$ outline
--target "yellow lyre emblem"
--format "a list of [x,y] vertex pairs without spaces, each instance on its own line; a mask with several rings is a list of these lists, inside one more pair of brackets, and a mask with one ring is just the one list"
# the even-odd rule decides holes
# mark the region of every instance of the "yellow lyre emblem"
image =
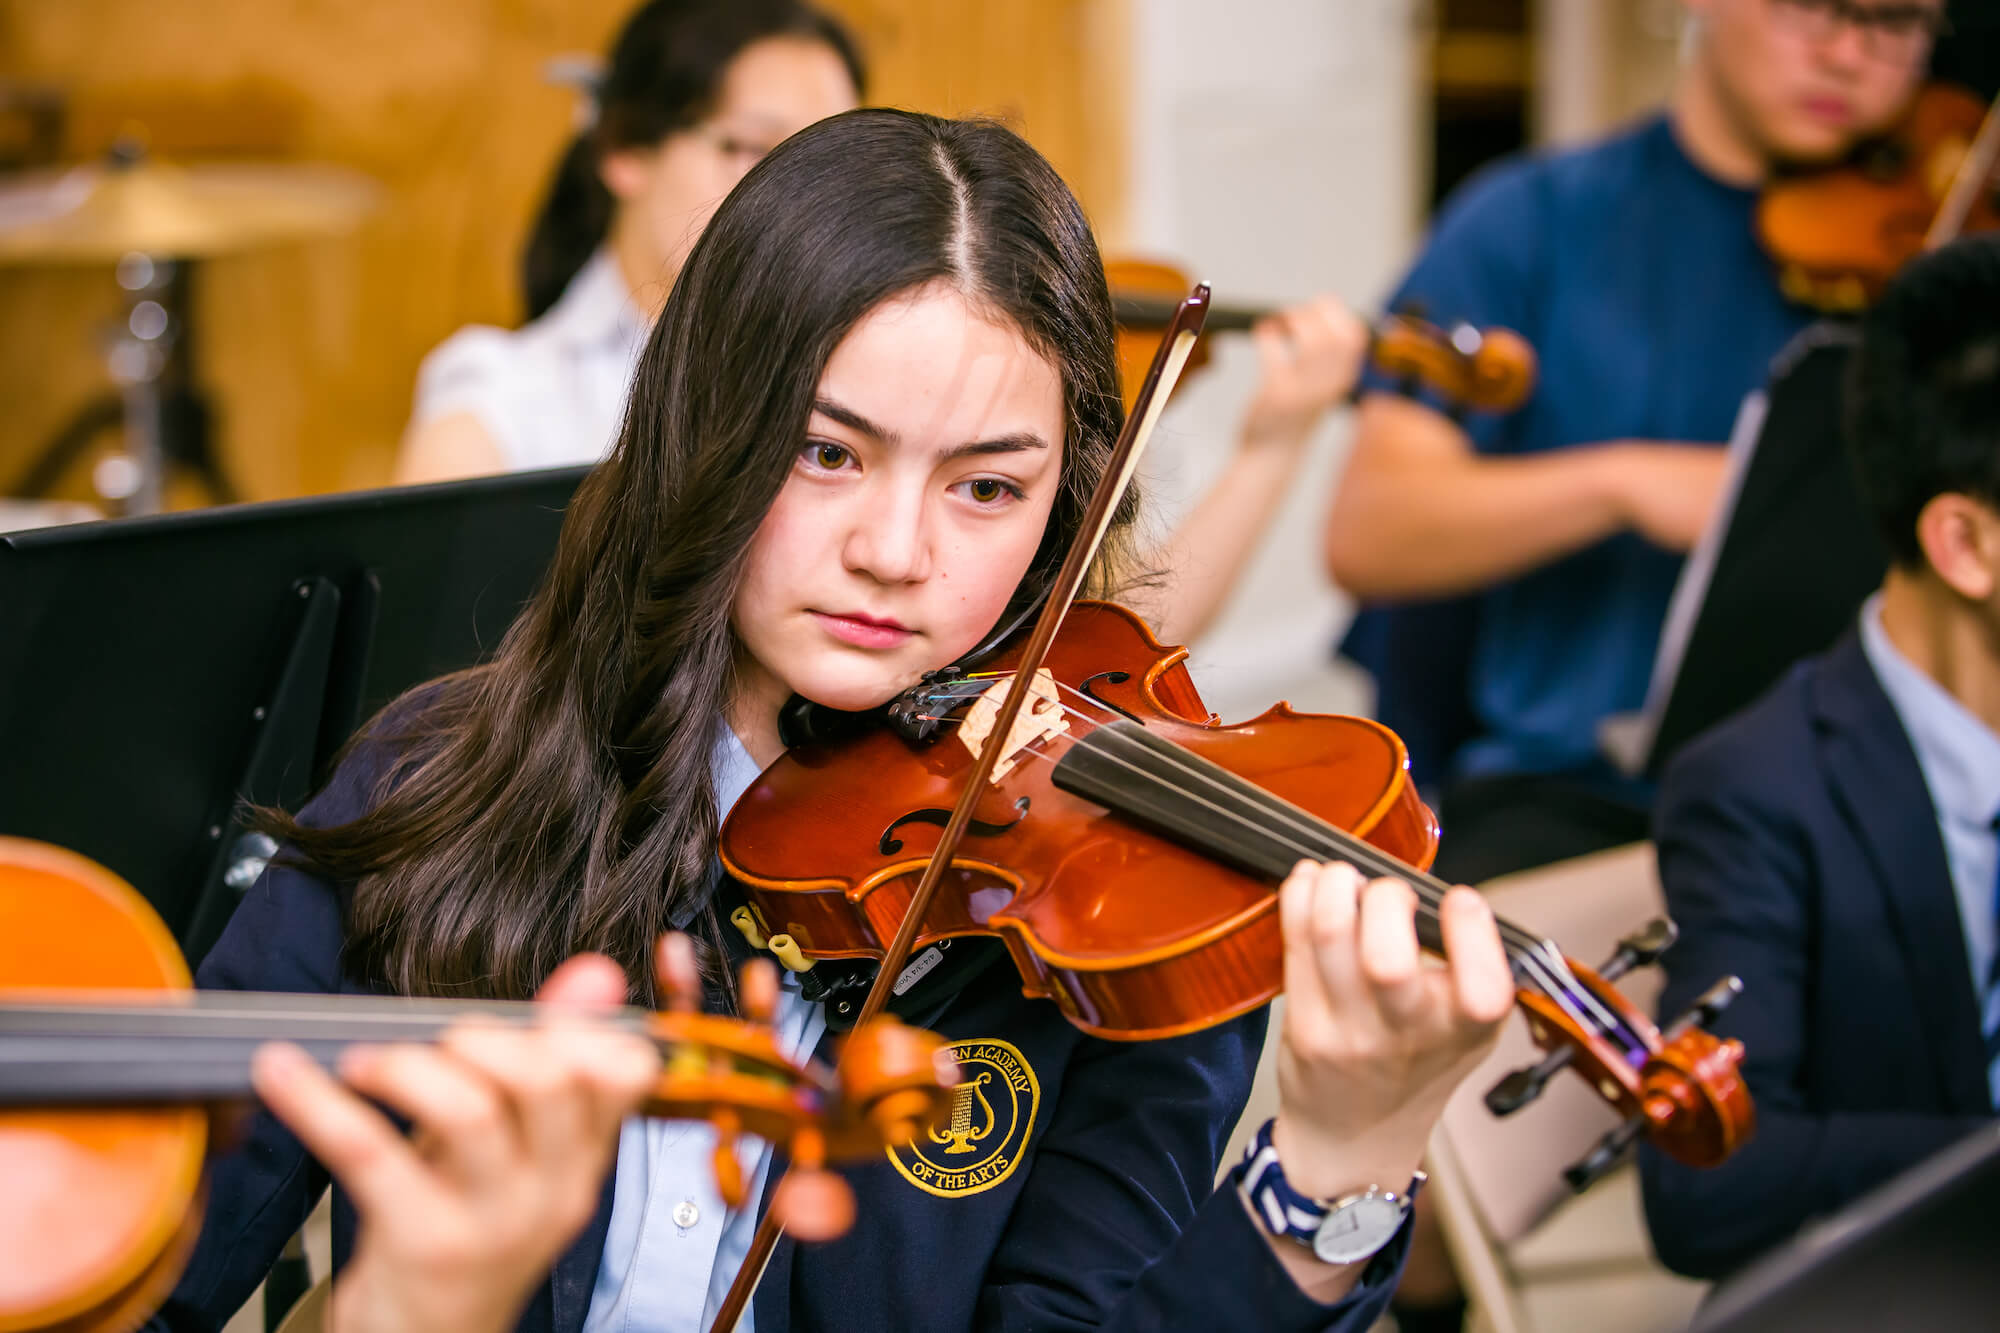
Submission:
[[921,1189],[947,1198],[988,1190],[1005,1180],[1022,1158],[1039,1107],[1039,1083],[1031,1067],[1015,1045],[995,1039],[975,1039],[956,1043],[949,1047],[962,1073],[946,1123],[929,1128],[915,1143],[887,1150],[890,1159],[902,1176]]
[[[948,1130],[942,1133],[933,1126],[927,1131],[932,1143],[948,1145],[943,1149],[946,1154],[973,1153],[973,1144],[989,1136],[996,1120],[991,1104],[980,1089],[994,1077],[990,1070],[958,1084],[954,1090],[954,1102]],[[975,1126],[974,1103],[983,1115],[983,1120]]]

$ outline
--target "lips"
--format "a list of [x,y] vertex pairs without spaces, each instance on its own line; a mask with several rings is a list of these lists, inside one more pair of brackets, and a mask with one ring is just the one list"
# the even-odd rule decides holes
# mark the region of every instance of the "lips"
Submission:
[[898,646],[909,639],[915,632],[891,618],[873,616],[857,611],[830,613],[814,610],[810,613],[825,631],[836,639],[853,646],[878,649]]

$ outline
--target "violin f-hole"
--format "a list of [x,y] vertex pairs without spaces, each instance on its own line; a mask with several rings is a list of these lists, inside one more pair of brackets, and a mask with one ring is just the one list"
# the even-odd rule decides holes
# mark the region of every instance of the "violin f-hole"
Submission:
[[1115,685],[1125,683],[1131,679],[1130,673],[1122,670],[1112,670],[1097,673],[1085,679],[1080,686],[1080,692],[1097,704],[1130,720],[1144,725],[1142,720],[1127,710],[1097,693],[1095,687],[1098,681],[1103,680]]
[[[896,819],[884,829],[878,843],[878,848],[882,855],[893,855],[901,851],[905,844],[894,836],[897,830],[906,824],[917,823],[933,824],[941,828],[948,824],[952,811],[939,807],[931,807],[908,812]],[[1017,814],[1015,819],[1002,823],[991,823],[974,818],[968,822],[968,835],[986,837],[1000,836],[1026,819],[1032,797],[1022,796],[1012,805]]]

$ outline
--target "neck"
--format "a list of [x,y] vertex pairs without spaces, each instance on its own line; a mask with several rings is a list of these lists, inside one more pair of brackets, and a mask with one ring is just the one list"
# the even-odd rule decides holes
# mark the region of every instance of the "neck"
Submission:
[[614,214],[609,237],[610,248],[634,305],[651,321],[657,319],[677,273],[665,263],[651,244],[643,226],[628,209],[621,207]]
[[2000,643],[1981,615],[1927,570],[1911,571],[1895,568],[1889,572],[1882,589],[1881,615],[1884,632],[1897,651],[1936,682],[1996,733],[2000,735]]
[[760,768],[767,767],[784,753],[785,747],[780,739],[778,721],[780,711],[790,694],[783,683],[754,663],[740,661],[737,672],[738,682],[729,704],[727,722],[741,744]]
[[1701,171],[1724,183],[1747,188],[1761,185],[1769,176],[1773,165],[1767,152],[1746,127],[1739,108],[1722,82],[1707,52],[1700,48],[1701,37],[1680,71],[1669,106],[1670,121],[1680,146]]

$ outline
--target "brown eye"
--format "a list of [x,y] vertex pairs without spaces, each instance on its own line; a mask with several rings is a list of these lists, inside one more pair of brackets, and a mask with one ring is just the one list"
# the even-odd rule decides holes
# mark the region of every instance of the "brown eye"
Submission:
[[838,470],[846,464],[850,457],[850,453],[845,447],[827,443],[820,443],[813,446],[815,462],[821,467],[827,470]]
[[1025,495],[1020,487],[1005,480],[993,478],[975,478],[961,484],[965,487],[964,494],[976,504],[987,507],[996,507],[1008,499],[1019,500]]

